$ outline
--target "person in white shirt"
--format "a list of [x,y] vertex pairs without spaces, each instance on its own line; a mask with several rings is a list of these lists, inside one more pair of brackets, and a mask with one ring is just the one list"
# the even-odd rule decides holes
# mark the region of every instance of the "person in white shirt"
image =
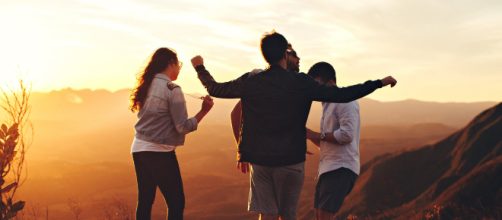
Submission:
[[[322,103],[323,113],[321,120],[321,128],[320,133],[307,129],[307,138],[320,148],[320,161],[314,203],[317,220],[323,220],[334,219],[336,213],[341,207],[345,197],[350,193],[359,174],[360,170],[359,137],[360,139],[360,123],[359,106],[357,101],[353,101],[346,103]],[[336,71],[329,63],[323,62],[319,62],[311,67],[308,74],[321,84],[330,85],[336,85]]]

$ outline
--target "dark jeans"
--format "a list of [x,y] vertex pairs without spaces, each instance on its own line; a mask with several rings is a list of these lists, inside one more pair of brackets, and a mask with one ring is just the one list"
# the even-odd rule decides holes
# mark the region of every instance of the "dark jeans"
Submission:
[[168,220],[182,220],[185,202],[183,186],[178,163],[175,152],[137,152],[133,153],[133,157],[137,179],[138,187],[138,201],[136,213],[136,220],[151,220],[151,211],[155,196],[157,185],[163,195],[168,208]]

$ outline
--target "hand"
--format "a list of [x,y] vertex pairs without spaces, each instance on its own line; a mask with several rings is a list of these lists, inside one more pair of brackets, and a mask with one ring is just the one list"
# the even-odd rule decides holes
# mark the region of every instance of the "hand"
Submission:
[[200,65],[204,65],[204,63],[203,58],[199,55],[196,56],[191,59],[191,62],[194,68]]
[[213,106],[214,104],[213,99],[208,95],[206,95],[203,99],[201,110],[205,112],[209,112]]
[[390,84],[392,88],[393,87],[397,84],[397,80],[395,79],[391,76],[388,76],[386,77],[382,79],[381,78],[381,83],[382,81],[383,87],[384,87]]
[[313,155],[314,153],[308,150],[306,152],[307,155]]
[[250,167],[248,162],[237,162],[237,169],[239,170],[244,174],[245,174],[250,171]]
[[319,133],[312,130],[308,128],[307,129],[306,135],[307,139],[311,140],[315,140],[319,138],[320,136],[320,134]]
[[[320,147],[320,133],[313,131],[307,128],[307,133],[306,135],[307,139],[314,143],[317,147]],[[307,154],[309,153],[308,151]]]

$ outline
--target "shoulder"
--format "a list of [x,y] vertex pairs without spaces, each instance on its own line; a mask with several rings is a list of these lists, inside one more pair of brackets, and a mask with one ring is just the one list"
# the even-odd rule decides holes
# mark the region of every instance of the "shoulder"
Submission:
[[181,87],[173,82],[172,81],[168,81],[166,84],[167,88],[172,91],[176,89],[177,88],[181,89]]
[[250,73],[249,71],[249,76],[253,76],[261,73],[265,71],[262,69],[253,69]]
[[173,102],[184,102],[185,100],[183,92],[180,86],[172,82],[167,82],[167,87],[169,91],[167,94],[168,94],[168,99],[172,101]]
[[299,80],[305,81],[312,82],[312,83],[316,81],[312,78],[312,77],[305,73],[301,72],[297,73],[294,76]]

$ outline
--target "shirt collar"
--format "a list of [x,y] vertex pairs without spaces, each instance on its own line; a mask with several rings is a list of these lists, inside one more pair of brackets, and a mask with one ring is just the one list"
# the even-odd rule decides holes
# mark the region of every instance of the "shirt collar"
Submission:
[[162,73],[157,73],[155,76],[155,78],[166,79],[164,80],[172,81],[166,74]]

